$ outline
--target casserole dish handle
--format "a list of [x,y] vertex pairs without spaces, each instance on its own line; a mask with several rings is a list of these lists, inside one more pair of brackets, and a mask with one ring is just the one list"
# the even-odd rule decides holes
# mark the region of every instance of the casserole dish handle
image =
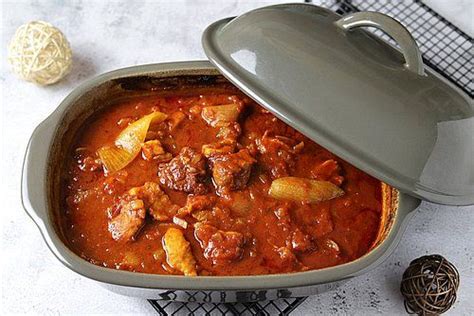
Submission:
[[52,139],[56,129],[55,121],[57,120],[58,112],[56,111],[36,127],[31,136],[26,151],[22,169],[21,192],[21,197],[23,206],[25,210],[42,231],[44,227],[44,223],[49,221],[47,199],[47,185],[46,172],[48,167],[49,153]]
[[405,61],[405,68],[419,75],[425,75],[422,57],[416,41],[405,27],[395,19],[381,13],[373,12],[358,12],[356,13],[350,14],[336,21],[335,24],[342,29],[346,31],[359,27],[374,27],[383,31],[393,38],[401,48]]

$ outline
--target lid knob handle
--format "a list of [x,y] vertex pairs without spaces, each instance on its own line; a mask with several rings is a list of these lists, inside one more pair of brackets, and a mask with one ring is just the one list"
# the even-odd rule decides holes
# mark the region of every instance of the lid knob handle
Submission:
[[406,28],[396,20],[384,14],[375,12],[359,12],[350,14],[336,21],[335,24],[341,28],[348,31],[354,28],[366,26],[367,27],[374,27],[383,31],[392,37],[399,45],[403,53],[405,60],[404,66],[409,70],[419,75],[424,75],[424,68],[421,54],[415,40]]

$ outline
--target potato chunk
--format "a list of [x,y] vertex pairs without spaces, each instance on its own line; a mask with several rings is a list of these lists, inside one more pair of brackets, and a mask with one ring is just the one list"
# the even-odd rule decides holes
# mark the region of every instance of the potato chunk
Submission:
[[179,270],[181,272],[186,276],[197,276],[196,266],[196,262],[191,250],[190,244],[185,238],[183,232],[179,229],[172,227],[168,229],[163,238],[163,246],[165,250],[168,264],[175,269]]

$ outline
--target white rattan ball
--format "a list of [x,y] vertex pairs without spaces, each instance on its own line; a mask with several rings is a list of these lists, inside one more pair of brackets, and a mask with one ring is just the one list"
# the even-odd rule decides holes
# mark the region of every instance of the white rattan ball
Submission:
[[12,65],[13,71],[23,79],[29,81],[42,85],[52,84],[58,81],[68,73],[71,67],[72,61],[72,52],[69,43],[64,35],[60,30],[48,23],[41,21],[33,21],[18,28],[9,45],[8,50],[8,61]]

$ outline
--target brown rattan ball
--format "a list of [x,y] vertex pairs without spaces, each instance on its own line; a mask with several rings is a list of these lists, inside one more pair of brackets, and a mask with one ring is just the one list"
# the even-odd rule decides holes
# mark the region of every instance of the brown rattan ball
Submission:
[[438,315],[444,313],[453,305],[456,300],[456,294],[459,284],[459,273],[453,264],[440,255],[430,255],[421,257],[411,262],[409,266],[404,273],[401,285],[401,292],[405,299],[405,308],[408,314],[429,315]]

